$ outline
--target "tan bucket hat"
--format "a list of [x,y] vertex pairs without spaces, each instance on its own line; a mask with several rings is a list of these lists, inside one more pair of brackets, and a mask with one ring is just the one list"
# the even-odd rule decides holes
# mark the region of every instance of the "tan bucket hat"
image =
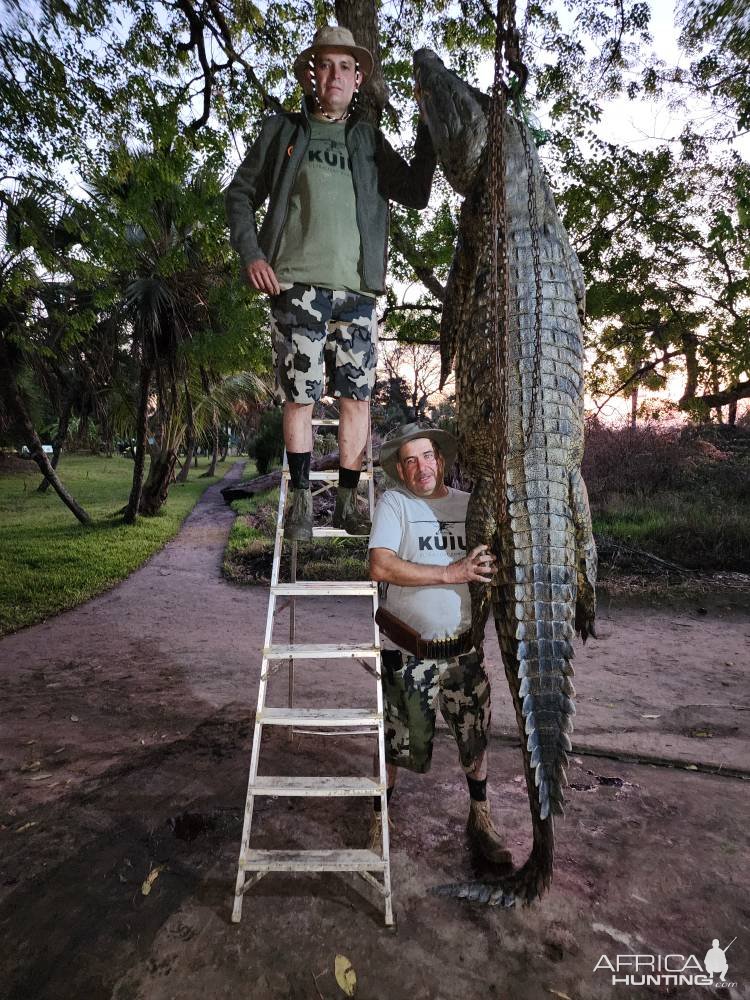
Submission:
[[436,443],[444,459],[445,468],[449,470],[455,461],[457,453],[457,442],[455,437],[448,432],[428,425],[415,422],[401,425],[388,435],[382,444],[380,451],[380,466],[393,480],[400,481],[397,469],[398,453],[400,447],[412,440],[426,438]]
[[325,25],[317,30],[310,45],[299,54],[295,60],[293,68],[296,77],[304,89],[309,80],[308,74],[310,58],[320,49],[340,49],[350,52],[359,64],[359,68],[364,80],[371,75],[374,64],[373,58],[369,50],[357,45],[350,30],[344,27],[333,25]]

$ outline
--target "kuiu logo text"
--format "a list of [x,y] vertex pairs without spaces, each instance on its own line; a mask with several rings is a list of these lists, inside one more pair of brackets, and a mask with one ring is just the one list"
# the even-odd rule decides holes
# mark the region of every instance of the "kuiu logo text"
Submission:
[[465,551],[465,541],[463,537],[450,534],[446,535],[442,534],[436,534],[433,536],[419,536],[418,541],[419,547],[419,551],[442,551],[446,550],[451,551],[460,550]]
[[325,163],[329,166],[351,171],[351,159],[341,154],[334,151],[326,151],[314,149],[309,149],[308,154],[309,162],[321,164]]

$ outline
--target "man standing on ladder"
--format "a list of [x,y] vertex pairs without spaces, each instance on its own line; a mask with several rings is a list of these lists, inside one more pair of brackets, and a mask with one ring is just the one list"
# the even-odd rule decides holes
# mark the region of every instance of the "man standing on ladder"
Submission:
[[[497,564],[485,544],[466,554],[465,525],[469,494],[444,485],[444,470],[456,460],[456,440],[448,432],[414,423],[402,426],[381,445],[380,467],[400,485],[385,492],[375,508],[369,546],[370,577],[378,582],[381,597],[376,622],[397,648],[382,651],[388,801],[394,787],[398,766],[423,774],[430,769],[437,705],[458,745],[460,762],[468,781],[470,804],[467,830],[472,842],[485,858],[499,865],[512,864],[511,854],[493,825],[486,796],[488,731],[490,722],[490,684],[481,659],[471,644],[469,582],[489,583]],[[370,837],[372,850],[381,840],[380,800],[376,798]]]
[[[283,427],[291,480],[290,504],[285,517],[285,538],[302,541],[312,538],[312,501],[309,478],[312,443],[312,404],[320,399],[327,382],[329,392],[340,400],[340,472],[333,526],[354,534],[368,534],[371,522],[357,511],[355,501],[369,425],[369,406],[377,359],[376,296],[384,292],[388,227],[388,199],[419,210],[427,205],[436,161],[427,128],[419,122],[413,159],[409,165],[395,152],[380,131],[358,117],[355,107],[358,91],[373,70],[373,57],[344,27],[326,26],[317,31],[312,42],[295,60],[294,72],[306,95],[301,112],[269,116],[224,195],[232,240],[250,285],[271,297],[273,350],[278,402],[284,404]],[[255,211],[270,197],[261,231],[256,230]]]

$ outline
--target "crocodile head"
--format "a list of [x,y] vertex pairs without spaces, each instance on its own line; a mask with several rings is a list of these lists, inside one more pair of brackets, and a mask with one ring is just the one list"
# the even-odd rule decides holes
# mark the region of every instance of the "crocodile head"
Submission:
[[465,195],[471,190],[482,162],[487,136],[487,117],[489,113],[489,98],[454,74],[432,50],[424,48],[416,51],[413,58],[418,103],[423,118],[429,130],[438,160],[450,185],[460,194]]

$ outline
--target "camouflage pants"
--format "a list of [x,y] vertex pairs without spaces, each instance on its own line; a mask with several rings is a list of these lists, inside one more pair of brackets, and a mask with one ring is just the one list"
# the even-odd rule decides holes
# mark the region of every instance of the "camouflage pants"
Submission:
[[486,748],[491,717],[490,684],[480,656],[474,651],[444,660],[424,660],[387,649],[383,654],[382,681],[385,705],[385,733],[386,755],[388,763],[420,773],[428,772],[431,764],[437,710],[438,706],[458,746],[461,767],[468,773],[474,769],[477,760]]
[[377,360],[377,323],[374,299],[355,292],[295,284],[290,286],[282,285],[281,293],[271,299],[273,361],[276,377],[276,398],[279,403],[288,401],[311,405],[325,394],[359,400],[369,400],[374,383]]

